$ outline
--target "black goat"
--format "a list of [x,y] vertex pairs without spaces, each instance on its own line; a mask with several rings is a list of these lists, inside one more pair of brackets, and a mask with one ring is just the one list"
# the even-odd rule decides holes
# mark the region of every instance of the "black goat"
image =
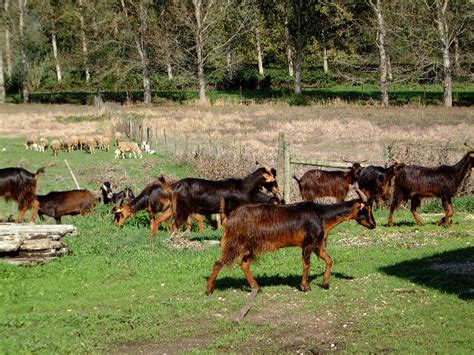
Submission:
[[399,206],[401,202],[411,200],[411,211],[418,225],[422,226],[423,222],[417,213],[417,209],[421,204],[421,198],[426,197],[440,197],[446,215],[437,223],[450,226],[454,210],[452,206],[452,199],[462,181],[468,172],[470,172],[474,163],[474,149],[466,154],[459,162],[451,166],[443,165],[435,168],[431,168],[420,166],[406,166],[399,170],[395,176],[393,200],[390,210],[388,225],[393,227],[393,218],[394,212]]
[[186,178],[176,182],[173,187],[173,208],[175,219],[175,226],[178,231],[186,222],[191,214],[196,213],[203,215],[209,215],[219,213],[220,209],[221,199],[233,196],[243,197],[249,201],[251,195],[256,193],[263,187],[275,194],[279,194],[278,187],[276,180],[276,170],[268,167],[259,168],[251,174],[243,178],[231,178],[218,181],[193,178]]
[[104,204],[108,204],[112,203],[118,207],[122,206],[124,204],[129,202],[135,198],[133,191],[127,187],[123,190],[119,192],[115,193],[113,191],[110,182],[104,182],[100,189],[102,196],[102,200]]
[[378,204],[390,200],[390,190],[395,173],[400,169],[406,165],[402,163],[396,162],[396,163],[387,168],[380,166],[369,166],[362,169],[359,174],[357,181],[359,187],[369,199],[371,199]]

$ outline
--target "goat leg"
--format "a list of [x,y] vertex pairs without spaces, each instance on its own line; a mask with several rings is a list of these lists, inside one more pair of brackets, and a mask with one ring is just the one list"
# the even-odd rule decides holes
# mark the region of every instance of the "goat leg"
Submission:
[[215,286],[215,282],[218,275],[223,266],[223,262],[220,260],[219,260],[214,264],[212,272],[208,280],[207,286],[206,295],[210,295],[213,293]]
[[324,279],[323,286],[325,289],[329,289],[330,285],[330,270],[333,264],[333,260],[325,250],[323,247],[322,247],[317,250],[318,256],[326,262],[326,268],[324,274]]
[[413,196],[411,200],[411,207],[410,209],[416,221],[416,222],[419,226],[423,226],[424,224],[419,215],[417,212],[417,208],[419,208],[421,204],[421,200],[420,196],[416,195],[417,196]]
[[241,268],[250,286],[254,289],[260,290],[260,286],[259,285],[253,277],[253,276],[250,271],[250,266],[251,260],[250,256],[245,256],[242,260],[241,264]]

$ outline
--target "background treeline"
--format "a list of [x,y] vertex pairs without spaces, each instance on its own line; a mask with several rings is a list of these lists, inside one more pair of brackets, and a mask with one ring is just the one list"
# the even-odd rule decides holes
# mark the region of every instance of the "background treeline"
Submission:
[[[141,0],[1,0],[0,53],[0,101],[5,100],[5,94],[27,101],[70,102],[87,102],[91,92],[108,92],[111,100],[142,100],[147,103],[161,98],[179,100],[194,96],[202,101],[209,101],[209,89],[236,91],[243,97],[246,90],[260,90],[262,97],[283,96],[290,92],[298,96],[305,88],[305,94],[331,99],[341,87],[357,87],[363,98],[381,100],[384,105],[389,104],[389,95],[400,97],[396,87],[411,88],[430,98],[430,90],[420,89],[421,85],[434,84],[443,87],[445,106],[451,106],[453,101],[453,84],[468,91],[456,93],[455,103],[471,104],[472,83],[473,3],[469,0]],[[50,93],[69,93],[54,96]]]

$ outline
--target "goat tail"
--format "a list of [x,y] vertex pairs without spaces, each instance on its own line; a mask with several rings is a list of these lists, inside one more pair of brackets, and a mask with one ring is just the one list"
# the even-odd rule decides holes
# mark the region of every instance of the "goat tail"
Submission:
[[35,175],[35,179],[37,179],[45,174],[45,169],[46,168],[42,167],[38,169]]

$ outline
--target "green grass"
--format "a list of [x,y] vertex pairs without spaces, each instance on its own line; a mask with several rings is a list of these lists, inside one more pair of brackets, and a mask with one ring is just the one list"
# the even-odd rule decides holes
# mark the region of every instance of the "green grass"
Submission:
[[[235,324],[233,320],[245,303],[249,289],[240,267],[224,268],[218,278],[216,290],[210,297],[204,295],[206,280],[220,252],[219,246],[206,246],[203,251],[169,249],[167,241],[170,232],[162,228],[154,240],[147,239],[149,231],[143,214],[121,228],[114,226],[109,207],[99,206],[90,216],[64,217],[64,223],[75,223],[80,233],[66,239],[71,254],[40,266],[20,267],[0,263],[0,353],[154,352],[159,353],[193,352],[204,353],[227,352],[324,352],[336,350],[352,353],[394,352],[401,353],[471,353],[474,345],[472,307],[474,280],[472,268],[474,261],[473,235],[474,221],[472,213],[456,211],[451,229],[434,225],[441,211],[421,214],[427,226],[418,228],[408,210],[397,210],[393,229],[386,226],[388,211],[379,210],[375,213],[378,225],[375,230],[367,230],[353,222],[339,225],[329,237],[328,251],[334,260],[330,291],[322,288],[323,261],[313,257],[311,276],[312,291],[305,293],[298,291],[302,270],[301,249],[291,248],[264,255],[251,268],[263,289],[242,325]],[[193,173],[189,168],[178,167],[158,156],[146,163],[139,160],[114,161],[112,152],[100,152],[93,156],[80,151],[58,157],[24,150],[21,140],[0,139],[0,147],[9,147],[0,157],[0,167],[23,165],[31,171],[46,165],[46,174],[39,183],[41,190],[73,188],[63,159],[67,158],[84,186],[97,192],[101,175],[105,175],[110,164],[118,165],[141,189],[148,178],[161,172],[182,177]],[[208,229],[202,234],[192,233],[191,240],[218,240],[222,232]],[[12,206],[0,201],[0,215],[12,212]]]

